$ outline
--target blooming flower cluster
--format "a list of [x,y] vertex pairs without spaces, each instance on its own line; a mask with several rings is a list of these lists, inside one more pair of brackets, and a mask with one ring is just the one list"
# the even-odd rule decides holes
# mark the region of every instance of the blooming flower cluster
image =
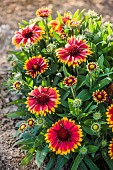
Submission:
[[[18,138],[17,144],[24,144],[23,148],[28,152],[26,156],[20,163],[24,165],[28,163],[36,153],[36,163],[39,168],[47,156],[47,166],[50,169],[62,169],[62,167],[68,166],[70,170],[85,169],[97,169],[103,165],[103,161],[106,161],[105,169],[109,168],[112,169],[113,149],[113,61],[112,57],[113,53],[113,41],[106,38],[113,35],[112,26],[111,24],[106,25],[102,23],[101,16],[91,10],[87,12],[78,10],[73,14],[70,12],[66,12],[61,15],[58,11],[58,16],[53,19],[51,15],[53,10],[44,7],[36,10],[36,18],[29,21],[30,22],[24,21],[20,24],[19,23],[20,29],[15,34],[12,39],[13,44],[19,47],[19,51],[12,52],[12,56],[10,56],[11,65],[13,66],[12,71],[14,76],[9,77],[7,85],[14,91],[18,99],[12,103],[18,105],[18,111],[13,114],[9,114],[9,117],[20,117],[21,122],[16,125],[20,128],[17,134]],[[97,160],[99,158],[102,162]]]

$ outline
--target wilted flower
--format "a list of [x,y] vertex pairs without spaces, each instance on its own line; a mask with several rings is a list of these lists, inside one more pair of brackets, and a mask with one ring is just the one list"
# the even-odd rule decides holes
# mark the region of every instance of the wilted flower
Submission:
[[97,91],[92,93],[94,94],[92,95],[94,100],[98,103],[101,103],[106,101],[107,94],[104,90],[100,91],[101,90],[95,90]]
[[73,121],[64,117],[65,118],[63,118],[51,126],[50,129],[47,130],[47,134],[44,136],[46,136],[45,139],[48,144],[49,142],[49,148],[54,152],[56,152],[56,154],[65,155],[70,153],[70,151],[74,152],[74,150],[78,148],[81,144],[80,144],[82,140],[83,135],[82,133],[82,129],[81,131],[80,125],[76,125]]
[[68,43],[65,46],[65,47],[60,48],[56,50],[56,54],[59,59],[59,61],[61,61],[63,63],[68,65],[69,66],[73,66],[74,68],[83,62],[87,62],[86,61],[87,56],[91,54],[92,53],[89,46],[84,40],[79,40],[74,37],[72,37],[68,39]]
[[55,112],[55,108],[59,107],[58,106],[59,103],[60,105],[59,99],[60,101],[59,95],[60,97],[59,92],[59,91],[55,89],[57,88],[47,87],[41,87],[43,86],[37,87],[36,86],[33,88],[35,89],[30,92],[26,102],[28,110],[32,113],[36,113],[37,115],[46,116],[46,112],[47,113]]
[[67,86],[72,86],[77,83],[77,78],[75,78],[75,77],[71,75],[71,76],[64,78],[63,84],[65,84]]
[[31,25],[24,27],[26,28],[21,29],[15,33],[14,37],[12,39],[13,44],[17,46],[23,46],[27,44],[28,43],[33,43],[33,44],[40,40],[42,37],[43,32],[41,28],[40,27],[33,24]]
[[29,58],[29,59],[25,61],[24,68],[27,72],[27,74],[28,74],[33,78],[34,78],[38,75],[36,74],[41,74],[45,72],[46,71],[48,67],[48,63],[47,59],[46,59],[40,55],[35,57]]
[[108,153],[112,160],[113,158],[113,137],[111,141],[110,142],[109,146],[108,150],[109,148]]
[[40,17],[48,17],[50,14],[51,16],[52,10],[46,7],[47,8],[42,8],[44,7],[40,8],[36,11],[36,15],[38,15]]

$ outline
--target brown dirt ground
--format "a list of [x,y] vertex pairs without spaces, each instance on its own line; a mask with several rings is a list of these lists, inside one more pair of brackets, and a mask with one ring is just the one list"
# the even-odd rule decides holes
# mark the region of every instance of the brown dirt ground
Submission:
[[[28,166],[22,167],[19,166],[20,161],[24,154],[18,147],[13,147],[15,140],[13,136],[15,132],[14,126],[15,124],[15,120],[7,119],[4,115],[8,113],[16,110],[16,106],[8,106],[8,102],[14,100],[15,98],[14,94],[12,93],[8,93],[7,91],[1,83],[7,80],[8,72],[10,66],[7,62],[7,50],[14,48],[11,44],[11,38],[16,30],[18,30],[18,22],[21,22],[22,19],[27,20],[32,19],[30,18],[35,18],[35,11],[39,8],[43,6],[47,6],[53,10],[53,15],[55,16],[56,15],[56,11],[60,11],[62,13],[66,11],[70,11],[73,12],[77,9],[81,10],[85,8],[87,10],[91,9],[94,10],[100,14],[102,14],[106,21],[112,21],[113,23],[113,0],[59,0],[61,1],[55,0],[18,0],[0,0],[0,59],[0,92],[1,90],[0,99],[0,123],[1,121],[0,128],[1,129],[0,146],[1,150],[0,155],[0,170],[38,170],[33,160]],[[42,170],[45,168],[43,167],[40,169]]]

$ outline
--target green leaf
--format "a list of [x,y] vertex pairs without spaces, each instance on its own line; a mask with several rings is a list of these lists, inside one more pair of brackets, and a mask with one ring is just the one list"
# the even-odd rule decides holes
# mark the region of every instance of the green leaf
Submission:
[[79,14],[79,9],[77,9],[73,16],[73,18],[78,18]]
[[60,154],[57,159],[56,164],[54,170],[61,170],[64,165],[67,161],[67,160],[64,156],[60,156]]
[[59,11],[58,13],[57,11],[58,19],[59,20],[61,24],[63,24],[62,17]]
[[99,170],[99,169],[93,161],[87,156],[85,156],[84,159],[85,162],[90,169],[91,170]]
[[82,127],[84,131],[90,135],[93,135],[93,131],[92,133],[91,128],[83,125]]
[[70,72],[69,74],[64,64],[63,66],[63,70],[65,77],[66,77],[70,76]]
[[106,152],[102,152],[102,156],[106,162],[110,169],[111,170],[113,170],[113,160],[109,159],[111,158],[107,156]]
[[49,150],[47,145],[46,144],[45,148],[44,148],[41,150],[37,150],[36,155],[36,163],[39,169],[42,164]]
[[87,145],[88,152],[91,153],[95,153],[99,148],[97,146],[91,145]]
[[[108,77],[107,77],[103,79],[94,85],[96,86],[91,90],[91,92],[97,91],[95,90],[101,89],[107,85],[112,81],[112,79]],[[97,84],[98,85],[96,85],[96,84]]]
[[14,146],[18,145],[29,144],[33,144],[34,142],[34,138],[31,138],[27,139],[22,139],[18,141],[14,144]]
[[83,158],[80,154],[78,154],[75,159],[73,164],[71,170],[77,170],[79,165]]
[[14,101],[8,103],[8,105],[17,104],[24,104],[26,100],[25,98],[21,99],[18,99]]
[[83,89],[77,96],[77,98],[79,98],[84,101],[88,100],[92,97],[88,90],[87,89]]
[[33,157],[33,154],[32,153],[28,153],[21,162],[21,165],[27,165]]
[[98,65],[102,70],[104,66],[103,67],[104,59],[103,53],[98,59],[97,61]]
[[80,168],[80,170],[88,170],[84,162],[82,160],[79,166]]
[[45,170],[51,170],[53,166],[55,163],[55,156],[51,155],[50,158],[50,159],[46,166]]
[[61,73],[57,73],[55,77],[52,85],[53,87],[56,86],[59,80],[62,76]]
[[25,111],[19,110],[18,111],[10,113],[7,114],[7,117],[10,118],[15,118],[26,115]]

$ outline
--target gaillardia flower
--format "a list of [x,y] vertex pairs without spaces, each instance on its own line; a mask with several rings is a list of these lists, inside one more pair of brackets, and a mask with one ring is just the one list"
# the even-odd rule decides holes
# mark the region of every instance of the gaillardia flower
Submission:
[[46,7],[47,8],[42,8],[44,7],[40,8],[36,11],[36,15],[38,15],[40,17],[48,17],[50,14],[51,16],[52,10]]
[[19,128],[19,129],[22,133],[27,127],[27,124],[26,123],[22,123]]
[[106,101],[107,95],[107,94],[104,90],[100,91],[101,90],[95,90],[97,91],[92,93],[94,94],[92,95],[94,100],[98,103],[102,103],[102,102]]
[[86,69],[90,72],[95,71],[98,67],[97,63],[95,62],[89,62],[86,67],[88,68]]
[[55,89],[57,88],[47,87],[41,87],[43,86],[37,87],[36,86],[33,88],[35,89],[30,92],[26,102],[28,110],[32,113],[36,113],[38,115],[45,116],[47,112],[48,113],[55,112],[55,108],[59,107],[58,106],[59,103],[60,105],[59,99],[60,101],[59,95],[60,97],[59,92],[59,91]]
[[45,72],[48,67],[48,64],[46,59],[40,55],[35,57],[30,58],[27,60],[26,61],[24,65],[24,68],[27,72],[27,74],[31,75],[32,78],[34,78],[38,75],[36,74],[41,74]]
[[65,47],[60,48],[56,50],[56,54],[59,59],[62,63],[67,64],[69,66],[73,66],[74,68],[83,62],[87,62],[86,61],[87,56],[91,54],[92,53],[89,46],[86,42],[85,40],[79,40],[74,37],[72,37],[68,39],[68,43],[65,46]]
[[35,123],[34,119],[32,118],[28,119],[27,122],[28,126],[33,127]]
[[49,142],[49,148],[54,152],[56,152],[56,154],[65,155],[70,153],[70,151],[74,152],[74,149],[77,149],[79,145],[80,146],[81,146],[82,136],[83,136],[82,131],[80,127],[80,125],[76,125],[73,121],[65,117],[63,118],[51,126],[50,129],[47,130],[47,134],[45,135],[45,139],[48,144]]
[[112,128],[112,132],[113,132],[113,104],[111,104],[107,109],[106,116],[107,114],[107,125],[108,123],[110,128],[111,127]]
[[77,78],[75,78],[75,77],[71,75],[71,76],[65,78],[63,82],[63,84],[65,84],[67,86],[72,86],[77,83]]
[[113,137],[112,140],[111,140],[109,145],[109,149],[108,153],[112,160],[113,158]]
[[16,90],[20,90],[22,83],[19,81],[17,81],[13,83],[13,88]]
[[41,28],[40,27],[33,24],[31,25],[24,27],[26,28],[21,29],[15,33],[14,37],[12,39],[13,44],[17,46],[23,46],[27,44],[28,43],[33,43],[33,44],[40,40],[42,37],[43,32]]

